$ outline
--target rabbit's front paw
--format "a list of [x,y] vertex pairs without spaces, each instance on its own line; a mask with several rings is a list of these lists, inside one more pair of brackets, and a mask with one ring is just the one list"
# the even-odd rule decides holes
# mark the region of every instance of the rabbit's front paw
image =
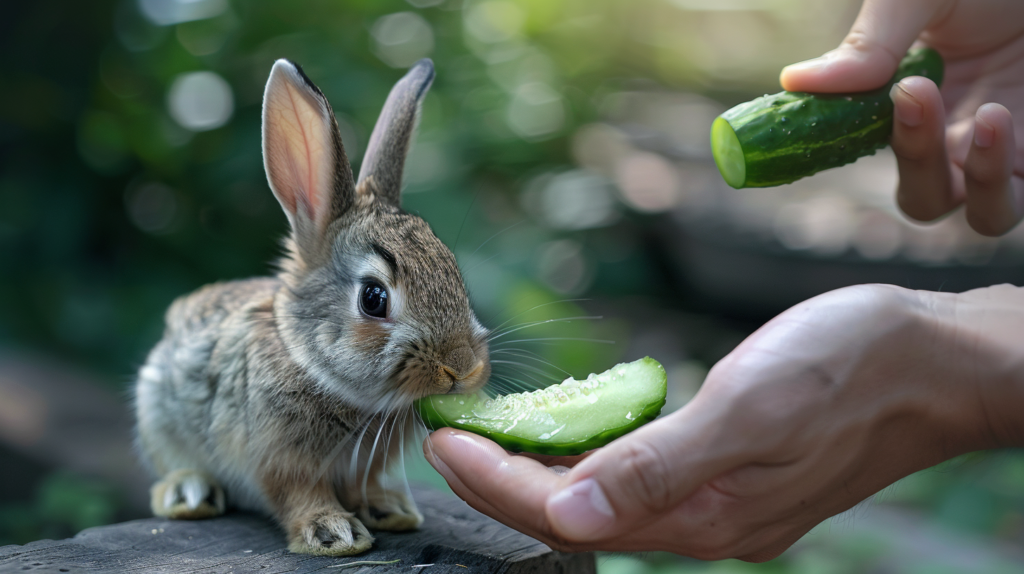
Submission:
[[190,469],[180,469],[169,474],[151,487],[151,505],[154,515],[177,519],[198,519],[214,517],[225,513],[225,498],[223,490],[212,477],[199,471]]
[[353,555],[366,551],[371,547],[374,540],[364,525],[350,513],[338,511],[328,511],[310,516],[298,524],[297,532],[290,537],[289,550],[296,553],[341,556]]
[[396,532],[414,530],[422,524],[424,518],[418,511],[414,502],[402,494],[398,493],[393,493],[386,499],[372,501],[367,505],[362,506],[359,511],[360,519],[371,529]]

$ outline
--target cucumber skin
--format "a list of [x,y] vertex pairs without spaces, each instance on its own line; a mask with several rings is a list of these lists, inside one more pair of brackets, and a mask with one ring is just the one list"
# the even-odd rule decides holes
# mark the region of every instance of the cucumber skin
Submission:
[[[644,408],[630,424],[605,431],[586,440],[569,443],[559,443],[541,442],[483,429],[475,425],[462,424],[443,418],[435,411],[429,408],[429,402],[424,399],[417,400],[417,410],[428,429],[433,430],[448,427],[464,430],[489,438],[510,452],[525,452],[556,456],[568,456],[577,455],[601,447],[657,418],[666,402],[665,396],[659,402],[653,403]],[[653,363],[664,373],[664,367],[652,359],[646,358],[641,360]]]
[[925,76],[941,86],[944,71],[941,56],[932,48],[921,48],[909,51],[891,81],[879,89],[855,94],[811,94],[799,92],[782,92],[761,97],[728,110],[722,116],[735,131],[741,144],[746,165],[746,179],[742,187],[768,187],[789,183],[824,170],[851,163],[887,145],[892,132],[893,106],[889,93],[893,84],[908,76]]

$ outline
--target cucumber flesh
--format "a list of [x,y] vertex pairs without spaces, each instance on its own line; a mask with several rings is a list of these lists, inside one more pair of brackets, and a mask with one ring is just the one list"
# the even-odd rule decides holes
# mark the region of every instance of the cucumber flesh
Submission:
[[712,125],[711,142],[714,159],[725,181],[734,188],[777,186],[795,181],[823,170],[848,164],[887,145],[892,132],[893,106],[889,93],[892,85],[906,77],[917,75],[928,77],[941,86],[943,66],[942,57],[932,48],[921,48],[909,51],[890,82],[879,89],[852,94],[813,94],[797,92],[782,92],[757,98],[726,111]]
[[726,119],[719,116],[713,123],[711,137],[714,157],[719,170],[728,185],[734,188],[742,188],[746,180],[746,164],[741,144],[734,130]]
[[482,394],[470,395],[433,395],[417,400],[417,409],[428,428],[435,430],[444,427],[456,428],[486,436],[509,451],[556,455],[575,455],[600,447],[656,418],[665,404],[667,381],[665,370],[658,362],[648,357],[628,364],[620,364],[599,375],[592,374],[585,380],[568,379],[559,384],[536,391],[506,395],[491,399]]

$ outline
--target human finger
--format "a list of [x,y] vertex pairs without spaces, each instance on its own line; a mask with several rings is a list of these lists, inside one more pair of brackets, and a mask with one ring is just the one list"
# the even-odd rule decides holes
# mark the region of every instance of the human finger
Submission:
[[[698,489],[697,494],[679,508],[684,511],[673,516],[670,508],[661,508],[657,514],[648,514],[641,523],[607,538],[583,541],[567,539],[553,528],[545,513],[545,500],[564,487],[562,477],[532,458],[510,454],[488,439],[452,429],[441,429],[428,437],[424,444],[424,452],[428,460],[446,480],[458,496],[478,510],[557,549],[579,551],[600,549],[621,551],[663,549],[685,550],[691,546],[679,546],[678,537],[684,535],[699,544],[709,518],[719,512],[726,501],[722,494],[707,488]],[[607,507],[607,500],[599,500],[596,505]]]
[[[442,438],[445,432],[452,429],[441,429],[426,438],[423,442],[423,453],[430,464],[459,497],[466,501],[473,509],[509,527],[544,541],[544,534],[538,531],[530,524],[525,524],[518,520],[503,513],[493,504],[479,495],[463,481],[461,476],[452,470],[444,459],[438,456],[431,438]],[[459,468],[458,462],[455,467]]]
[[1013,177],[1016,145],[1011,113],[1004,106],[994,103],[989,103],[980,107],[975,115],[973,141],[963,166],[966,195],[966,218],[971,227],[981,234],[988,236],[999,236],[1009,231],[1019,222],[1024,214],[1021,203],[1023,192],[1020,179]]
[[945,110],[938,88],[930,79],[915,76],[906,78],[894,85],[890,93],[894,106],[893,130],[890,143],[897,159],[899,174],[897,201],[901,209],[907,216],[920,221],[931,221],[943,216],[963,202],[962,194],[956,193],[951,182],[950,166],[945,141]]
[[603,540],[635,530],[639,524],[647,523],[674,508],[708,480],[743,461],[743,454],[734,447],[744,441],[724,441],[725,447],[711,446],[721,435],[724,408],[721,402],[706,401],[699,395],[690,404],[675,413],[639,429],[611,443],[581,462],[569,472],[559,490],[548,499],[545,510],[553,532],[565,540],[580,542]]
[[458,495],[479,510],[514,528],[546,542],[551,539],[551,530],[546,520],[544,508],[547,499],[563,478],[537,461],[526,457],[510,455],[494,442],[474,434],[452,429],[441,429],[433,433],[426,439],[425,450],[428,460],[449,483]]
[[436,455],[430,436],[425,439],[423,451],[426,459],[439,474],[444,478],[455,494],[466,502],[474,509],[493,518],[506,525],[523,532],[525,527],[498,510],[487,501],[478,496],[474,491],[466,486],[459,475],[452,471],[445,461]]
[[943,3],[937,0],[865,0],[855,22],[839,47],[820,57],[788,66],[781,72],[780,79],[783,89],[793,91],[828,93],[865,91],[883,86],[894,74],[902,57],[920,34],[937,15]]
[[[538,497],[536,487],[544,488],[555,474],[535,460],[505,452],[488,439],[450,429],[442,429],[429,436],[424,444],[424,453],[431,464],[446,480],[456,494],[477,510],[554,548],[567,551],[606,550],[628,551],[635,550],[672,549],[671,540],[664,540],[666,527],[674,534],[680,531],[679,519],[671,517],[652,518],[650,523],[625,536],[618,537],[612,540],[583,543],[567,541],[554,534],[544,519],[544,495]],[[697,529],[691,526],[688,531],[697,533]]]

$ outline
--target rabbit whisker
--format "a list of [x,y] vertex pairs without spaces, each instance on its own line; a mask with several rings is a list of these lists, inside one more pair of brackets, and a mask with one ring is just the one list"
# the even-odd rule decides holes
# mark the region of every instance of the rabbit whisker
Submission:
[[378,413],[373,413],[368,419],[358,436],[352,456],[350,460],[347,484],[354,484],[358,473],[358,467],[363,438],[370,425]]
[[455,242],[451,250],[454,253],[457,247],[466,222],[477,199],[483,187],[478,187],[473,196],[461,223]]
[[386,426],[386,419],[390,412],[390,408],[388,411],[382,414],[381,422],[378,428],[369,453],[364,471],[360,489],[361,494],[364,504],[369,505],[367,494],[367,488],[368,480],[374,460],[379,440],[382,432]]
[[556,323],[569,322],[579,320],[598,320],[604,318],[601,316],[578,316],[574,317],[550,319],[513,326],[499,333],[494,333],[488,338],[488,342],[492,341],[511,333],[524,329],[550,323]]
[[526,390],[514,385],[508,384],[509,385],[494,383],[491,389],[489,389],[494,395],[490,398],[511,394],[516,394],[522,392],[526,392]]
[[468,275],[471,271],[484,264],[492,260],[497,257],[500,253],[496,253],[483,260],[477,262],[468,268],[462,271],[463,275]]
[[[527,374],[523,374],[523,377],[517,378],[510,376],[505,377],[505,381],[514,381],[520,388],[519,392],[531,391],[550,386],[551,381],[546,382],[542,381],[531,375]],[[524,379],[529,378],[532,382],[529,382]]]
[[314,484],[318,482],[322,479],[329,469],[336,461],[341,454],[343,449],[349,442],[354,434],[350,432],[335,446],[322,463],[312,483]]
[[524,322],[515,324],[502,328],[497,328],[491,331],[489,340],[505,334],[520,329],[553,322],[566,322],[576,320],[594,320],[604,318],[600,316],[573,316],[569,317],[563,317]]
[[578,341],[605,344],[615,344],[615,341],[611,340],[606,340],[575,337],[548,337],[546,338],[535,338],[507,341],[501,342],[504,344],[508,344],[526,342],[550,342],[548,344],[554,344],[552,342],[556,341],[560,342],[565,341]]
[[528,364],[516,361],[500,360],[491,359],[491,363],[501,365],[513,365],[549,379],[556,379],[557,377],[542,369]]
[[390,469],[392,465],[391,461],[390,448],[393,441],[395,428],[398,421],[404,413],[404,409],[402,409],[391,418],[391,425],[385,437],[384,444],[384,453],[383,457],[385,467],[382,476],[384,486],[383,490],[385,502],[389,503],[388,493],[390,488],[387,488]]
[[523,359],[529,361],[533,361],[552,368],[566,374],[570,374],[566,370],[557,366],[536,353],[531,353],[528,351],[522,351],[518,349],[497,349],[491,355],[503,355]]
[[393,461],[393,455],[390,455],[390,444],[395,441],[395,436],[397,433],[397,464],[392,464],[393,468],[397,466],[396,471],[403,487],[403,492],[409,493],[409,487],[404,458],[404,447],[405,435],[404,430],[408,423],[411,409],[407,407],[402,409],[399,417],[396,417],[389,440],[388,451],[389,461]]
[[524,381],[507,376],[502,376],[501,375],[492,378],[493,386],[496,390],[503,391],[507,394],[535,390],[540,387],[528,384]]
[[[527,221],[523,219],[497,232],[478,246],[468,257],[472,257],[491,241],[501,235],[522,224]],[[464,272],[464,273],[468,273],[468,270]]]
[[409,424],[413,413],[413,409],[407,409],[401,425],[399,428],[399,442],[398,440],[399,455],[398,459],[400,467],[400,473],[403,483],[404,491],[408,499],[412,499],[411,487],[410,486],[406,469],[404,447],[406,441],[405,432],[406,428]]
[[566,299],[548,302],[536,305],[515,315],[514,315],[495,327],[492,331],[497,331],[502,327],[519,317],[540,308],[558,304],[589,301],[591,299],[576,298],[578,299]]
[[507,395],[531,392],[537,389],[523,388],[517,385],[509,384],[507,385],[495,386],[492,391],[493,396],[489,398],[496,398]]
[[568,376],[572,376],[569,372],[544,359],[536,353],[524,349],[515,348],[511,349],[498,349],[490,353],[493,355],[499,353],[536,361],[542,363],[555,369]]

